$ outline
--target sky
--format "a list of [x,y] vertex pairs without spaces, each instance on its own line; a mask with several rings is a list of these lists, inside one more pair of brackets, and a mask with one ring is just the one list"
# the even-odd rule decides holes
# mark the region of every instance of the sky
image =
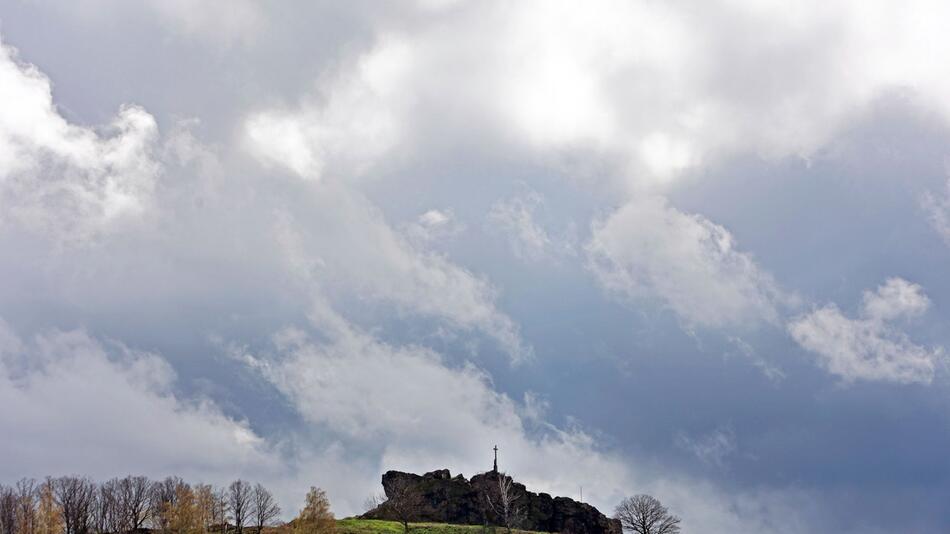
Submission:
[[0,480],[79,473],[101,480],[130,473],[222,484],[239,477],[268,485],[291,518],[312,484],[326,489],[337,517],[360,513],[387,469],[422,472],[443,468],[469,476],[491,468],[493,444],[499,446],[499,467],[534,490],[584,499],[609,514],[625,495],[651,493],[682,518],[684,533],[945,533],[950,525],[950,280],[950,7],[938,1],[520,1],[292,2],[152,0],[8,1],[0,4]]

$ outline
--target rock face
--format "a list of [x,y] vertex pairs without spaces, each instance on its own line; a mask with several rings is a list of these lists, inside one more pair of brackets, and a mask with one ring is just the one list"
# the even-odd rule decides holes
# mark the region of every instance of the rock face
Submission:
[[[495,514],[489,504],[490,497],[497,503],[499,479],[503,474],[489,472],[473,476],[469,481],[460,474],[453,478],[447,468],[420,475],[389,470],[382,477],[382,484],[388,499],[392,499],[399,489],[408,487],[420,497],[412,521],[480,525],[503,525],[503,519]],[[563,497],[554,497],[545,493],[528,492],[524,485],[513,482],[509,493],[514,497],[513,501],[520,512],[517,529],[570,534],[622,534],[619,520],[608,518],[591,505]],[[398,514],[384,502],[378,507],[363,514],[362,518],[398,520]]]

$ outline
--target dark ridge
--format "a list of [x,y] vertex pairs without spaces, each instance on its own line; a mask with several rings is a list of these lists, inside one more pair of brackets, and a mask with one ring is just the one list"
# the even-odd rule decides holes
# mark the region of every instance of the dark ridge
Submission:
[[[453,478],[446,468],[421,475],[388,470],[382,477],[382,484],[388,500],[393,498],[399,488],[408,487],[420,497],[419,505],[415,511],[413,521],[473,525],[502,525],[500,519],[492,512],[487,499],[498,492],[499,480],[504,474],[493,471],[475,475],[469,481],[460,474]],[[518,528],[525,530],[572,534],[621,534],[620,521],[606,517],[593,506],[565,497],[553,497],[546,493],[529,492],[523,484],[512,482],[511,491],[522,512]],[[399,515],[386,501],[359,517],[366,519],[400,520]]]

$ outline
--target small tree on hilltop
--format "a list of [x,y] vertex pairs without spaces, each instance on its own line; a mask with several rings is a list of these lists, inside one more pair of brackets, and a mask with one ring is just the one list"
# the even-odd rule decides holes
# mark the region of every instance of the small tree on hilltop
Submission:
[[524,510],[519,501],[521,496],[516,493],[512,478],[504,473],[497,474],[498,482],[497,487],[485,495],[489,508],[498,519],[502,526],[506,528],[507,534],[511,534],[512,529],[520,526],[524,519]]
[[304,507],[294,522],[294,534],[329,534],[335,532],[336,525],[334,516],[330,509],[330,503],[323,490],[312,486],[306,497],[306,502]]
[[103,533],[109,532],[110,533],[123,531],[119,520],[120,519],[117,486],[118,488],[118,479],[113,479],[97,485],[94,491],[92,510],[92,523],[94,532]]
[[643,494],[624,499],[617,507],[615,511],[615,517],[620,520],[624,530],[638,534],[678,534],[680,530],[680,519],[670,513],[656,498]]
[[116,487],[118,502],[119,523],[123,532],[133,532],[141,529],[152,514],[153,501],[151,497],[152,491],[152,484],[146,477],[129,475],[119,480]]
[[91,515],[95,486],[90,479],[73,476],[64,476],[53,480],[53,494],[55,501],[61,510],[64,524],[64,534],[88,534],[91,529]]
[[198,484],[194,486],[194,496],[196,519],[197,524],[199,524],[202,532],[208,532],[214,523],[213,517],[214,499],[214,488],[209,484]]
[[385,494],[374,493],[368,497],[364,501],[364,507],[367,511],[371,511],[376,509],[383,504],[386,500]]
[[227,530],[227,522],[230,511],[229,498],[229,494],[227,488],[218,488],[213,491],[211,513],[211,524],[220,530]]
[[250,484],[240,479],[230,483],[228,490],[228,507],[231,512],[237,534],[242,534],[244,528],[251,513],[252,495],[252,489]]
[[254,487],[252,499],[252,510],[253,520],[257,528],[258,534],[262,532],[264,527],[270,525],[279,517],[281,510],[275,501],[271,493],[262,484],[258,483]]
[[403,479],[397,479],[391,485],[387,494],[387,499],[384,504],[395,516],[404,528],[404,534],[408,534],[410,529],[409,522],[416,520],[419,516],[421,510],[425,503],[423,496],[409,480]]

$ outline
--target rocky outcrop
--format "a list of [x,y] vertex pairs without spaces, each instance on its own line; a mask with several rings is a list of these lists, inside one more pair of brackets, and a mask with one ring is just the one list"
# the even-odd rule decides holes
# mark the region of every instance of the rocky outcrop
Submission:
[[[500,525],[504,522],[492,510],[488,503],[490,497],[497,495],[501,474],[491,472],[475,475],[469,480],[460,475],[452,477],[448,470],[444,469],[420,475],[390,470],[382,476],[382,484],[387,497],[391,499],[402,488],[411,487],[413,492],[420,497],[412,521],[480,525]],[[563,497],[554,497],[545,493],[535,493],[528,491],[524,485],[513,481],[510,491],[520,512],[519,529],[546,532],[573,534],[621,534],[620,521],[608,518],[591,505]],[[369,519],[382,519],[399,520],[398,514],[384,503],[360,516]]]

